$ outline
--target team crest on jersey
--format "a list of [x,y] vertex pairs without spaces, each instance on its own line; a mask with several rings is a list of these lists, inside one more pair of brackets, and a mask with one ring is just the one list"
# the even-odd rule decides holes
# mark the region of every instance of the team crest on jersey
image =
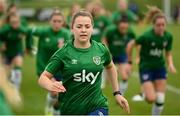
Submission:
[[153,42],[152,41],[151,46],[155,46],[155,42]]
[[100,65],[101,61],[101,57],[97,56],[95,56],[94,58],[93,56],[93,61],[96,65]]
[[76,59],[72,59],[71,62],[71,64],[77,64],[77,60]]
[[50,42],[50,38],[47,37],[45,40],[46,42]]

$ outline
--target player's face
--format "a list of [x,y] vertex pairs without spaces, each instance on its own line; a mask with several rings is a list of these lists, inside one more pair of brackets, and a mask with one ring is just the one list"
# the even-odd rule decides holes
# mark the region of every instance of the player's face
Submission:
[[11,25],[13,29],[15,29],[19,28],[20,24],[20,20],[19,17],[15,16],[14,16],[10,18],[10,25]]
[[59,31],[63,26],[64,21],[63,23],[63,17],[59,15],[56,15],[52,16],[52,17],[50,21],[50,24],[52,28],[54,31]]
[[77,17],[74,21],[74,24],[72,26],[72,30],[71,30],[73,33],[76,40],[80,42],[89,42],[93,29],[93,26],[90,18],[86,16],[81,16]]
[[126,34],[128,30],[129,26],[130,25],[126,22],[120,22],[118,25],[119,30],[121,34]]
[[156,19],[156,20],[154,24],[154,27],[155,33],[162,36],[164,33],[166,26],[166,20],[163,18],[160,18]]
[[9,10],[9,13],[13,13],[12,14],[17,12],[17,7],[15,6],[13,7]]

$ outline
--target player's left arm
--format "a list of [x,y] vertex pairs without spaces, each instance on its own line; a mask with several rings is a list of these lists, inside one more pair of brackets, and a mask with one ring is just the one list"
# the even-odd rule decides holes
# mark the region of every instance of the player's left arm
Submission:
[[109,64],[106,66],[105,67],[109,78],[112,86],[113,92],[113,93],[118,104],[128,113],[130,113],[130,110],[128,102],[120,93],[119,90],[118,80],[117,76],[118,77],[116,68],[113,62],[111,60],[110,64]]
[[175,67],[173,61],[172,53],[170,51],[166,51],[166,57],[168,68],[171,73],[176,73],[177,72]]
[[177,72],[173,62],[173,59],[171,51],[172,49],[173,37],[174,36],[170,35],[168,40],[167,43],[166,47],[165,48],[166,54],[165,52],[167,62],[168,68],[170,72],[175,73]]

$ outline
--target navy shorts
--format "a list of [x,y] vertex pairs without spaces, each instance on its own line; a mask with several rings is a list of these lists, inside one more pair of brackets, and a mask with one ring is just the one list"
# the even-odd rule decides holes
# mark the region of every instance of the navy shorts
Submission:
[[90,116],[95,116],[93,115],[99,116],[108,115],[108,109],[102,108],[100,108],[96,110],[89,113],[87,114]]
[[165,66],[164,68],[156,69],[142,70],[141,69],[139,73],[140,75],[140,79],[141,83],[143,83],[147,81],[153,81],[157,80],[166,79],[167,77],[167,72]]
[[114,63],[116,64],[120,64],[127,63],[127,55],[125,54],[124,54],[114,57],[113,55],[113,59],[112,57]]
[[10,65],[11,64],[13,59],[17,56],[23,56],[23,53],[19,53],[13,56],[5,56],[4,58],[4,62],[6,65]]

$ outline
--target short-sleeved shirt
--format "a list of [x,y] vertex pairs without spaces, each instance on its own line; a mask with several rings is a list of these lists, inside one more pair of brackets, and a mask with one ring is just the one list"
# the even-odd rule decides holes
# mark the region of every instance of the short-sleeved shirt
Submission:
[[62,73],[63,81],[63,85],[66,89],[68,91],[64,93],[60,93],[60,104],[61,114],[66,115],[70,114],[77,115],[86,115],[91,112],[99,108],[107,108],[107,103],[108,105],[107,99],[103,96],[101,88],[101,75],[103,68],[103,66],[110,64],[111,60],[111,58],[107,48],[102,44],[93,40],[91,41],[91,45],[89,48],[83,49],[79,48],[75,48],[73,44],[73,41],[66,44],[63,48],[58,50],[52,57],[49,62],[45,70],[49,72],[54,75],[59,69]]
[[34,35],[38,37],[39,39],[38,44],[37,61],[36,59],[37,70],[37,74],[40,75],[44,70],[51,56],[59,49],[58,47],[58,43],[60,42],[64,43],[64,44],[70,40],[71,34],[69,30],[64,28],[60,29],[58,32],[54,32],[51,27],[43,27],[39,28],[33,28],[32,33]]
[[118,21],[120,18],[121,20],[122,15],[126,15],[128,17],[128,21],[131,22],[136,22],[137,20],[137,16],[130,10],[125,11],[127,12],[123,12],[117,11],[113,13],[111,19],[112,23],[114,23]]
[[109,19],[107,18],[109,17],[102,16],[98,16],[100,17],[95,17],[94,20],[93,32],[91,36],[91,39],[97,41],[97,42],[101,42],[102,40],[103,32],[105,29],[110,23]]
[[136,44],[137,44],[141,45],[140,58],[140,69],[157,69],[165,67],[165,61],[163,55],[164,50],[166,51],[170,51],[172,48],[172,44],[173,38],[171,34],[169,32],[165,31],[163,36],[158,36],[154,31],[154,29],[150,29],[142,35],[137,39],[136,40]]
[[109,50],[113,57],[118,57],[118,56],[126,54],[126,48],[127,44],[130,40],[135,39],[135,34],[131,28],[129,28],[127,33],[125,34],[121,34],[118,29],[117,26],[113,25],[113,26],[108,27],[104,34],[104,37],[107,41]]
[[[25,39],[26,43],[30,40],[29,35],[29,29],[27,27],[21,26],[17,29],[14,29],[8,24],[4,25],[0,30],[0,41],[3,43],[5,43],[6,49],[4,52],[5,56],[10,57],[12,57],[20,53],[23,53],[24,49],[23,46],[23,42]],[[30,42],[28,46],[28,44],[26,44],[26,48],[31,47]]]

